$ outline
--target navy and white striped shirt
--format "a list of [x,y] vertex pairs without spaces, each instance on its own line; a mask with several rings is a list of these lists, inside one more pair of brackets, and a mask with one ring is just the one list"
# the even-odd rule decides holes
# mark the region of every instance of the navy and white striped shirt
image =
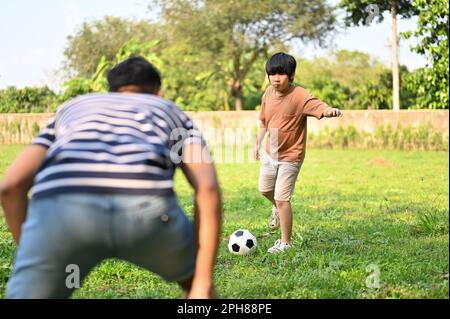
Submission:
[[205,144],[203,137],[191,119],[173,103],[157,96],[148,94],[137,94],[109,93],[105,94],[92,94],[81,96],[63,104],[46,126],[31,143],[49,148],[45,160],[35,177],[32,196],[36,197],[60,193],[77,192],[119,193],[124,194],[153,194],[168,195],[173,194],[173,178],[175,169],[180,160],[182,146],[192,143]]

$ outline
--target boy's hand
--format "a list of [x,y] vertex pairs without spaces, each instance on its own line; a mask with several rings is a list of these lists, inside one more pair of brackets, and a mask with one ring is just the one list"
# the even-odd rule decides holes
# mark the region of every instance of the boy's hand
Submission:
[[259,161],[260,158],[259,149],[260,148],[258,144],[257,143],[254,147],[253,152],[253,156],[256,161]]
[[334,108],[329,107],[325,108],[323,112],[323,116],[328,118],[335,117],[342,117],[342,113],[339,109],[335,108]]

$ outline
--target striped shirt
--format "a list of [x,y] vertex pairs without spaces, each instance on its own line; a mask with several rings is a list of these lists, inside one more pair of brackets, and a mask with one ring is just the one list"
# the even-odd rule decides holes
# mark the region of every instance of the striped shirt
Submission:
[[35,145],[42,145],[48,149],[44,163],[37,172],[31,192],[33,197],[45,196],[53,194],[73,192],[136,194],[151,194],[168,195],[173,194],[173,180],[175,168],[180,164],[183,146],[194,143],[204,145],[205,141],[198,129],[189,117],[173,103],[155,95],[145,94],[136,94],[109,93],[83,95],[67,102],[60,107],[47,125],[31,143]]

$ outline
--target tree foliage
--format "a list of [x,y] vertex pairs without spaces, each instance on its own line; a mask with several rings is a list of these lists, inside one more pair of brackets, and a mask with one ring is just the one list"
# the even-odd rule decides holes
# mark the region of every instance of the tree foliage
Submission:
[[[340,8],[344,9],[345,14],[344,21],[347,26],[355,26],[368,25],[374,22],[382,22],[384,18],[382,13],[391,11],[392,0],[341,0],[339,4]],[[397,14],[404,18],[409,18],[418,14],[418,9],[413,5],[411,0],[396,0]]]
[[418,53],[425,56],[429,62],[426,67],[419,69],[410,76],[407,83],[408,87],[416,92],[417,96],[414,106],[416,108],[421,108],[444,109],[449,107],[449,45],[448,41],[449,31],[449,0],[416,0],[412,3],[416,9],[420,11],[417,30],[406,32],[403,35],[407,38],[415,36],[420,42],[412,49]]
[[[333,106],[345,109],[385,109],[390,108],[392,98],[390,88],[392,82],[390,78],[390,70],[382,63],[368,54],[358,51],[340,50],[338,51],[330,52],[327,57],[321,57],[310,60],[300,60],[296,80],[312,92],[317,96]],[[408,71],[404,68],[404,72]]]
[[161,68],[163,62],[155,53],[153,49],[158,45],[159,41],[157,40],[142,42],[136,39],[132,39],[121,47],[112,59],[108,59],[105,55],[101,57],[97,64],[95,73],[90,77],[76,77],[64,83],[63,88],[64,90],[60,98],[60,102],[63,102],[78,95],[94,92],[106,92],[108,89],[108,85],[106,77],[107,72],[115,65],[128,58],[134,56],[141,56],[152,62],[157,68]]
[[236,101],[236,110],[243,109],[243,88],[245,80],[258,60],[267,58],[270,52],[294,39],[299,39],[305,41],[314,41],[323,45],[334,29],[335,25],[335,17],[332,9],[325,0],[308,1],[304,0],[279,1],[233,0],[158,0],[153,2],[161,8],[164,29],[169,33],[169,45],[177,47],[170,50],[178,52],[178,58],[189,56],[189,67],[193,67],[195,73],[203,80],[213,81],[218,80],[216,86],[226,88],[228,92],[220,92],[224,96],[231,95]]
[[147,21],[136,21],[108,16],[103,19],[90,22],[84,22],[80,29],[72,36],[68,36],[68,44],[64,51],[65,59],[65,73],[70,77],[79,77],[90,78],[95,74],[100,59],[104,56],[108,61],[114,59],[119,49],[132,39],[136,39],[143,42],[160,37],[157,27]]
[[11,86],[3,90],[0,90],[0,113],[33,113],[52,112],[56,106],[57,102],[57,95],[46,86],[42,87],[26,87],[18,90],[15,86]]
[[[127,20],[111,17],[97,21],[84,23],[78,32],[68,39],[65,70],[72,74],[64,84],[62,93],[58,95],[46,87],[18,89],[11,87],[0,91],[0,112],[46,112],[54,110],[57,105],[75,96],[91,92],[103,92],[107,90],[106,73],[114,65],[131,56],[140,55],[145,57],[158,67],[162,74],[163,91],[166,98],[175,101],[181,108],[191,111],[213,110],[254,109],[260,104],[262,94],[269,83],[263,67],[270,54],[279,51],[291,51],[290,45],[294,39],[326,46],[336,26],[335,10],[324,0],[311,1],[301,0],[278,1],[234,0],[154,0],[153,4],[161,8],[161,20],[157,23]],[[356,51],[340,50],[330,52],[327,56],[306,60],[297,58],[298,66],[295,80],[332,106],[347,109],[389,109],[393,103],[392,91],[393,81],[389,68],[368,54]],[[410,73],[405,66],[400,66],[401,98],[401,108],[448,108],[448,66],[448,0],[419,0],[409,1],[399,0],[397,13],[405,18],[419,13],[418,29],[405,33],[404,37],[415,37],[420,40],[414,50],[427,57],[429,65]],[[382,19],[381,13],[389,9],[390,1],[373,0],[342,0],[339,5],[346,10],[345,22],[350,25],[361,25]],[[378,16],[373,10],[373,4],[378,6]]]
[[[366,53],[357,51],[341,50],[331,52],[325,57],[320,57],[310,60],[299,60],[299,65],[296,77],[296,81],[326,102],[335,107],[346,109],[390,109],[392,104],[392,95],[391,93],[392,81],[391,73],[388,67],[382,62]],[[415,93],[404,85],[400,92],[403,103],[403,108],[407,108],[414,103]],[[411,74],[405,66],[401,66],[400,70],[401,82],[405,82]]]
[[341,0],[340,5],[341,8],[345,9],[346,15],[344,19],[347,26],[352,25],[368,25],[373,22],[371,21],[380,22],[384,19],[382,14],[386,11],[390,12],[392,18],[391,31],[392,63],[392,92],[393,96],[392,101],[392,106],[395,111],[399,110],[401,108],[400,91],[400,74],[398,58],[398,45],[397,22],[397,16],[408,18],[418,13],[417,9],[412,5],[412,1],[408,0],[351,0]]

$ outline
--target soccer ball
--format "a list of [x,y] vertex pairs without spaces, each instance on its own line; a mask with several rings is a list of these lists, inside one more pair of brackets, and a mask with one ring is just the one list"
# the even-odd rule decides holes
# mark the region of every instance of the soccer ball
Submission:
[[229,239],[228,246],[230,252],[237,255],[246,255],[251,253],[255,251],[257,246],[257,241],[255,236],[247,230],[243,229],[239,229],[232,234]]

